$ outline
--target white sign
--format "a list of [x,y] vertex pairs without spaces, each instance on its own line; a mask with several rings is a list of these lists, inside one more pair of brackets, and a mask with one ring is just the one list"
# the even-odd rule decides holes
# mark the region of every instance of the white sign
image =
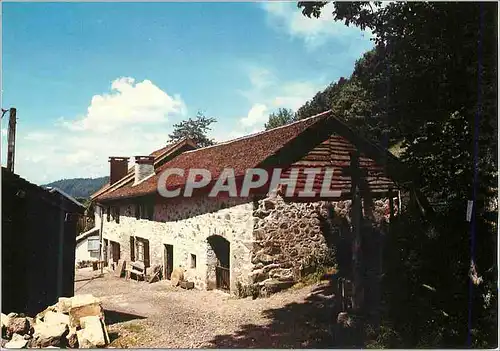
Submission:
[[468,199],[467,206],[466,220],[469,222],[471,221],[473,205],[473,201],[469,200]]

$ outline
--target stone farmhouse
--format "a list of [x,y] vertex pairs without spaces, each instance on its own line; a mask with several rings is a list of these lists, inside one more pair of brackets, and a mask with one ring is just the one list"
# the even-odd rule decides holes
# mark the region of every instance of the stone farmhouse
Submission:
[[[91,197],[96,206],[95,223],[102,230],[104,258],[112,264],[121,259],[128,261],[143,261],[148,270],[157,265],[162,267],[163,278],[168,280],[175,266],[185,269],[184,278],[193,282],[198,289],[222,289],[241,296],[278,290],[293,284],[308,267],[331,256],[340,236],[348,236],[350,227],[351,177],[347,171],[354,153],[359,155],[359,170],[363,176],[363,205],[364,217],[370,219],[373,226],[382,230],[386,221],[400,211],[400,195],[394,180],[400,172],[398,160],[386,150],[375,145],[362,138],[327,111],[318,115],[284,126],[199,149],[189,138],[169,145],[146,156],[135,156],[135,166],[128,168],[128,157],[110,157],[110,182]],[[271,193],[257,188],[246,197],[210,196],[202,189],[195,190],[192,197],[164,198],[158,194],[157,186],[161,173],[166,169],[209,169],[214,182],[225,167],[234,169],[236,182],[240,182],[248,169],[257,167],[266,169],[281,168],[286,170],[283,177],[295,168],[299,170],[298,184],[292,194],[287,194],[282,186]],[[305,183],[305,175],[299,171],[312,167],[334,167],[330,189],[339,191],[335,198],[301,198],[295,195]],[[186,184],[187,176],[171,176],[166,181],[168,189],[183,188]],[[325,176],[324,172],[316,176],[314,188],[320,187]],[[337,247],[337,254],[340,258],[344,252]]]

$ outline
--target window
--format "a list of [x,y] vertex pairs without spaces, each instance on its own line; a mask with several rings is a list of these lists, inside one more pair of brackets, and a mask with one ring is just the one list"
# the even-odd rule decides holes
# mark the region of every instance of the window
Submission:
[[141,240],[137,240],[136,245],[136,260],[139,261],[144,262],[144,242]]
[[192,254],[191,255],[191,268],[196,268],[196,255]]
[[145,200],[135,204],[135,215],[136,219],[142,219],[153,220],[154,210],[154,203],[150,201],[143,201]]
[[107,222],[111,221],[110,220],[110,207],[107,207],[106,212]]
[[100,245],[99,238],[97,237],[95,238],[89,238],[88,241],[88,251],[99,251],[100,247]]
[[118,207],[113,207],[111,208],[113,220],[117,223],[119,224],[120,212],[120,208]]
[[131,261],[139,261],[144,263],[145,267],[150,267],[149,248],[149,242],[147,239],[136,237],[130,236],[130,255]]

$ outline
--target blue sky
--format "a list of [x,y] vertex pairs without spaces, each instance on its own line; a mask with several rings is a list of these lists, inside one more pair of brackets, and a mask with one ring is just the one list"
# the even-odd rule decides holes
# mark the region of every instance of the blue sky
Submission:
[[[3,2],[2,10],[2,108],[18,108],[18,121],[16,145],[16,173],[38,184],[63,178],[104,176],[109,172],[108,156],[130,156],[146,154],[165,145],[173,124],[200,111],[218,120],[210,134],[217,140],[223,141],[261,130],[269,114],[280,107],[296,109],[333,81],[351,74],[355,61],[374,44],[368,40],[371,34],[334,22],[329,15],[319,19],[308,19],[302,15],[295,2],[250,3],[15,3]],[[6,118],[2,122],[2,164],[6,163]]]

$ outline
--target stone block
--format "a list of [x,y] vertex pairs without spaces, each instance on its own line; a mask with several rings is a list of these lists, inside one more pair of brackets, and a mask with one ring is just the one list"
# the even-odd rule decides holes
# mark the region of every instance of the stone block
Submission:
[[7,337],[9,338],[13,336],[15,334],[24,335],[29,333],[31,327],[29,322],[27,318],[25,317],[12,317],[14,318],[9,318],[8,322],[7,331]]
[[181,282],[180,283],[180,287],[184,289],[192,289],[194,288],[194,284],[193,282],[183,281]]
[[100,302],[89,302],[85,305],[78,305],[71,308],[69,314],[70,324],[69,322],[70,327],[78,328],[80,326],[80,322],[81,318],[89,316],[96,316],[103,320],[104,320],[104,311]]
[[180,267],[175,267],[177,268],[174,268],[170,279],[173,287],[174,286],[178,286],[180,282],[184,280],[184,269]]
[[78,348],[78,345],[77,332],[76,328],[69,328],[69,331],[66,337],[68,346],[70,348]]
[[81,324],[83,329],[77,331],[77,336],[78,344],[80,348],[95,348],[102,347],[106,345],[106,339],[105,334],[102,323],[99,317],[94,316],[81,317]]
[[4,347],[7,348],[19,349],[24,348],[27,346],[28,342],[22,335],[16,333],[15,335],[14,333],[10,341],[6,343]]
[[58,300],[57,306],[56,308],[58,313],[69,313],[69,309],[71,308],[72,300],[72,298],[64,297],[60,297]]
[[32,342],[30,346],[34,348],[38,347],[59,346],[66,344],[66,340],[65,338],[69,330],[68,325],[64,324],[50,324],[43,322],[37,322],[34,327],[34,333]]
[[70,320],[69,316],[65,314],[51,311],[49,311],[45,314],[44,321],[45,323],[52,324],[59,324],[57,323],[65,324],[69,324]]

